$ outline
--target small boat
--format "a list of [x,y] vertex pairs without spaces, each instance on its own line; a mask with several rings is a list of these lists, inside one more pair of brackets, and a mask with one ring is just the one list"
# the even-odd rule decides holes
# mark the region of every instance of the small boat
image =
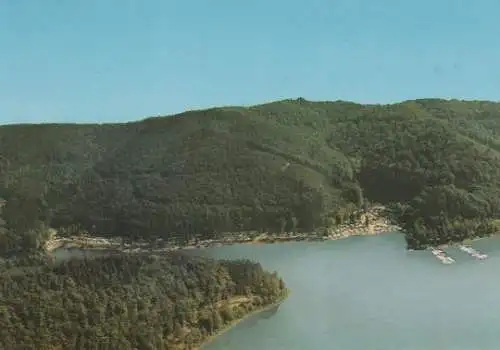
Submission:
[[455,260],[448,256],[446,254],[443,250],[436,248],[431,247],[430,249],[433,255],[437,257],[443,264],[451,264],[455,262]]
[[459,249],[467,253],[473,257],[479,260],[484,260],[488,258],[488,255],[486,254],[481,253],[473,248],[468,246],[462,245],[461,246],[460,244]]

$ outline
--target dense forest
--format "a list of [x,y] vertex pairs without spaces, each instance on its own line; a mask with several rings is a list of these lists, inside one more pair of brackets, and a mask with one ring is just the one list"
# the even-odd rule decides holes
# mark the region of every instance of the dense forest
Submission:
[[258,310],[267,305],[277,307],[287,293],[284,283],[276,274],[264,271],[259,264],[244,260],[238,261],[216,261],[205,258],[199,258],[181,253],[172,253],[162,256],[130,255],[120,254],[86,260],[80,259],[69,260],[62,263],[49,263],[23,268],[11,268],[0,272],[0,349],[74,350],[195,349],[206,339],[253,310]]
[[5,200],[3,230],[0,234],[0,250],[10,252],[21,244],[26,249],[36,249],[45,240],[43,227],[52,227],[67,233],[85,230],[92,234],[146,239],[160,237],[184,242],[196,236],[213,237],[221,233],[252,230],[272,232],[311,231],[350,220],[370,203],[380,203],[391,209],[392,217],[405,231],[409,248],[416,248],[493,233],[496,229],[494,220],[500,216],[500,104],[491,102],[425,99],[387,105],[363,105],[347,102],[313,102],[298,98],[249,107],[229,107],[187,112],[172,116],[151,118],[131,123],[95,125],[54,124],[34,125],[12,125],[0,127],[0,197]]

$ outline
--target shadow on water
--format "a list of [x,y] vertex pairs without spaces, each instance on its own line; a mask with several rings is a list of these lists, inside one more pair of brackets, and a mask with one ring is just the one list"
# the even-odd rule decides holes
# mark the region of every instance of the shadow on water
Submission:
[[268,320],[274,316],[279,311],[280,305],[276,305],[270,309],[264,310],[256,314],[244,321],[239,325],[237,326],[242,326],[247,328],[251,328],[258,324],[260,320],[261,321],[264,320]]
[[272,308],[268,310],[263,311],[260,316],[261,319],[269,319],[272,317],[279,311],[280,305],[277,305]]
[[278,313],[281,305],[277,305],[273,307],[262,311],[257,313],[242,321],[230,329],[229,329],[227,333],[222,336],[218,337],[214,340],[206,345],[202,346],[201,350],[208,350],[215,349],[224,348],[232,343],[232,339],[228,336],[232,331],[240,332],[245,329],[250,329],[255,327],[261,322],[270,320],[274,316]]

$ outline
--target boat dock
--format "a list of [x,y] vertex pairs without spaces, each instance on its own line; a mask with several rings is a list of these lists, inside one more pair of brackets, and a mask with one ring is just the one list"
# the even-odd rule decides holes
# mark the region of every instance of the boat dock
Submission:
[[437,248],[431,247],[429,249],[435,257],[439,259],[443,264],[451,264],[455,262],[455,260],[447,255],[443,250]]
[[466,246],[461,244],[460,246],[459,244],[459,249],[467,253],[471,256],[479,260],[484,260],[488,258],[488,255],[486,254],[481,253],[473,248],[469,246]]

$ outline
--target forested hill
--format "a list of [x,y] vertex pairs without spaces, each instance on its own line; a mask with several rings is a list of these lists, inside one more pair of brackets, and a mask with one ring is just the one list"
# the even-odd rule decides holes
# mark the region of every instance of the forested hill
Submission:
[[153,118],[125,124],[87,125],[56,124],[0,126],[1,194],[6,201],[3,213],[7,233],[0,237],[0,246],[8,247],[13,239],[22,240],[27,246],[40,243],[33,236],[41,223],[57,228],[79,225],[91,232],[101,235],[117,235],[147,238],[161,236],[183,240],[196,235],[214,235],[220,232],[252,230],[269,231],[311,231],[327,225],[335,225],[351,219],[370,201],[388,205],[406,233],[409,248],[416,248],[491,232],[491,220],[500,216],[500,135],[500,104],[490,102],[426,99],[387,105],[363,105],[347,102],[312,102],[297,98],[249,107],[228,107],[188,112],[173,116]]
[[175,253],[158,256],[130,254],[116,255],[86,260],[73,259],[59,264],[40,264],[37,269],[9,269],[0,273],[0,349],[37,349],[44,350],[97,349],[144,350],[165,349],[179,350],[196,349],[208,338],[253,312],[269,307],[277,308],[288,292],[283,281],[277,274],[265,271],[260,264],[245,260],[231,261],[217,261]]

